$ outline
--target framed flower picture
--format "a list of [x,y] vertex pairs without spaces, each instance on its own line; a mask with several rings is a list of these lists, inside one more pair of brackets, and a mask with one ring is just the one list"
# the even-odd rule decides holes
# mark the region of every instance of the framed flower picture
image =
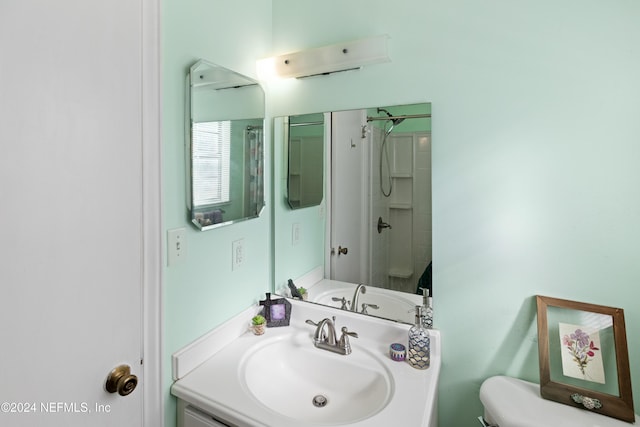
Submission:
[[624,315],[622,309],[542,296],[537,296],[538,345],[540,369],[540,393],[543,398],[578,407],[633,423],[635,419],[633,403]]

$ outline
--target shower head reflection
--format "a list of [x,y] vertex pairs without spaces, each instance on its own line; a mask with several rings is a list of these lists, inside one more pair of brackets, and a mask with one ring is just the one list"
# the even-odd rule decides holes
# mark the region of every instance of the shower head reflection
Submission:
[[378,108],[377,111],[379,113],[383,112],[388,116],[390,121],[391,121],[392,125],[386,132],[387,135],[391,132],[393,128],[401,123],[406,119],[404,118],[394,118],[392,114],[387,110],[383,108]]

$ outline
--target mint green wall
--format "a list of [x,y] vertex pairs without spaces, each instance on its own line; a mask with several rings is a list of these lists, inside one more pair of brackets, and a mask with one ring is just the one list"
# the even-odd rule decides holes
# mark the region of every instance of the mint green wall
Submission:
[[638,245],[640,238],[640,122],[636,117],[640,107],[640,56],[636,55],[640,39],[640,2],[632,0],[542,0],[436,1],[328,0],[321,2],[273,0],[273,53],[281,53],[372,35],[389,33],[392,62],[325,77],[270,83],[267,94],[274,116],[380,105],[433,102],[433,242],[436,324],[443,332],[443,364],[439,396],[441,426],[475,426],[482,409],[478,397],[479,384],[488,376],[503,373],[537,382],[538,372],[534,295],[541,294],[625,308],[636,408],[640,407],[640,331]]
[[[506,374],[537,381],[534,294],[543,294],[625,308],[636,407],[640,407],[640,333],[638,247],[640,239],[640,149],[637,113],[640,109],[640,58],[635,53],[640,42],[640,3],[634,0],[490,1],[457,0],[446,2],[399,0],[392,4],[381,0],[265,1],[163,0],[163,96],[164,214],[165,228],[186,227],[189,251],[185,264],[165,269],[165,366],[167,427],[174,426],[175,406],[169,395],[171,353],[257,300],[269,284],[271,251],[271,209],[269,205],[260,219],[200,234],[186,221],[183,138],[183,81],[189,65],[199,56],[254,77],[256,58],[371,35],[389,33],[392,62],[325,77],[271,83],[266,87],[269,117],[342,109],[432,101],[434,268],[436,323],[443,332],[444,359],[439,398],[441,426],[472,426],[481,409],[477,396],[480,383],[491,374]],[[241,271],[231,272],[231,242],[239,238],[244,238],[247,262]],[[310,208],[296,214],[302,228],[322,219],[321,211]],[[305,255],[301,249],[290,252],[292,264]],[[274,186],[279,182],[277,164]]]
[[[187,258],[181,265],[164,268],[164,335],[165,426],[172,427],[176,422],[175,400],[168,394],[171,383],[171,354],[260,299],[271,284],[271,209],[267,206],[260,218],[205,232],[198,232],[187,219],[185,183],[184,118],[184,80],[190,64],[202,58],[255,78],[255,59],[271,54],[271,2],[267,0],[162,0],[163,142],[163,171],[164,220],[165,230],[185,226],[188,250]],[[231,271],[231,255],[232,241],[244,238],[245,264],[236,271]],[[270,149],[266,149],[266,200],[271,197]],[[271,131],[267,122],[266,135]]]

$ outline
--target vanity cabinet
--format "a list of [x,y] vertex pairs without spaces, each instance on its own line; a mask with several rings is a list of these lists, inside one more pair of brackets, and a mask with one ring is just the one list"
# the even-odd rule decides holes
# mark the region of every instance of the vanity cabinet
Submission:
[[194,407],[179,399],[178,404],[178,427],[235,427],[234,425],[228,424],[209,414]]

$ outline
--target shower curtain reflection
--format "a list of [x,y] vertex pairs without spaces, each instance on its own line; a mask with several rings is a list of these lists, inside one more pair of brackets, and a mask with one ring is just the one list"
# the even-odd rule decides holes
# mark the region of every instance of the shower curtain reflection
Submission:
[[248,187],[245,192],[246,199],[245,203],[248,208],[248,212],[259,212],[262,208],[264,204],[263,172],[264,156],[263,128],[255,126],[247,126],[245,134],[246,157],[246,163],[248,166],[246,170],[247,175],[245,181]]

